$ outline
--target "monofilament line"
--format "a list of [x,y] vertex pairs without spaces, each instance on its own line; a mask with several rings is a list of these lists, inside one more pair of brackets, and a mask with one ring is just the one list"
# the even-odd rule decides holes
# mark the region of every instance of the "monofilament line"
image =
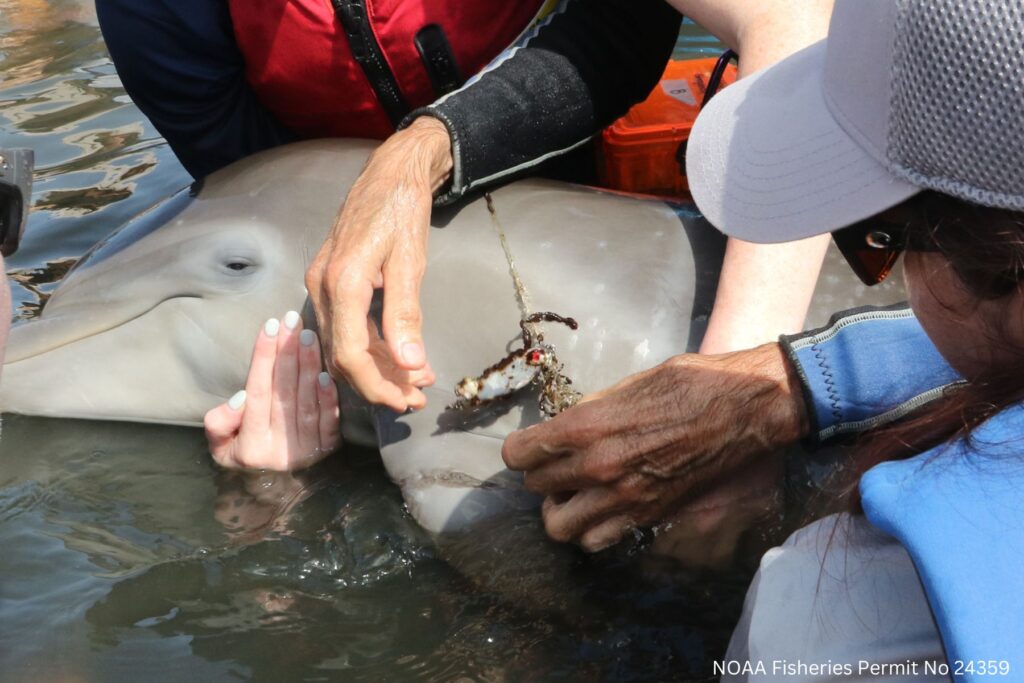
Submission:
[[[496,212],[495,206],[491,195],[488,191],[484,195],[487,207],[492,219],[492,224],[497,234],[509,267],[509,272],[513,282],[518,306],[521,314],[521,319],[525,319],[532,314],[528,293],[518,273],[512,253],[502,226]],[[535,335],[538,330],[536,324],[531,324],[531,330]]]

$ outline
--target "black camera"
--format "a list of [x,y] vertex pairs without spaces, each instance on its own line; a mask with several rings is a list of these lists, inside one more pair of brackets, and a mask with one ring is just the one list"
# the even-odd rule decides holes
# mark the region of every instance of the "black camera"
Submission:
[[26,148],[0,149],[0,254],[8,256],[14,253],[18,247],[27,219],[31,198],[31,190],[34,161],[33,150]]

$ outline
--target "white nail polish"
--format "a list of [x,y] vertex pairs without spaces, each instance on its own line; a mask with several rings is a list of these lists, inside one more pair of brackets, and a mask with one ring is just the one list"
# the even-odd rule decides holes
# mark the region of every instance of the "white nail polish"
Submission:
[[330,375],[325,372],[321,372],[318,377],[319,384],[322,388],[326,388],[330,385],[331,381]]
[[264,328],[264,331],[267,336],[272,338],[277,336],[280,328],[280,322],[276,318],[272,318],[266,321]]
[[284,325],[289,330],[295,330],[301,319],[299,313],[295,311],[288,311],[284,317]]
[[240,390],[229,399],[228,404],[229,408],[236,411],[240,409],[245,404],[246,398],[246,390]]
[[313,331],[308,329],[303,329],[300,334],[300,342],[303,346],[310,347],[315,343],[316,337]]

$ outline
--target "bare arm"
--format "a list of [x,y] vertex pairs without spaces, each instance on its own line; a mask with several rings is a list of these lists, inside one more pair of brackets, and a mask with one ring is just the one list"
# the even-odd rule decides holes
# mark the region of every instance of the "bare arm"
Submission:
[[[701,353],[721,353],[751,347],[776,339],[778,334],[801,331],[828,242],[828,235],[780,245],[758,245],[733,239],[729,240],[716,297],[716,302],[701,349]],[[754,5],[747,0],[671,0],[671,4],[740,53],[740,78],[753,73],[823,38],[827,33],[833,0],[765,0]]]

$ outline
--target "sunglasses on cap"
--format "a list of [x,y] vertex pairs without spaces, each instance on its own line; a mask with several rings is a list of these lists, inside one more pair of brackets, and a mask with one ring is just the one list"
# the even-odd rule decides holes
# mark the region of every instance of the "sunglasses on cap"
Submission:
[[859,222],[832,233],[833,240],[853,271],[865,285],[872,286],[882,282],[889,275],[906,246],[907,226],[906,221],[886,220],[885,213]]

